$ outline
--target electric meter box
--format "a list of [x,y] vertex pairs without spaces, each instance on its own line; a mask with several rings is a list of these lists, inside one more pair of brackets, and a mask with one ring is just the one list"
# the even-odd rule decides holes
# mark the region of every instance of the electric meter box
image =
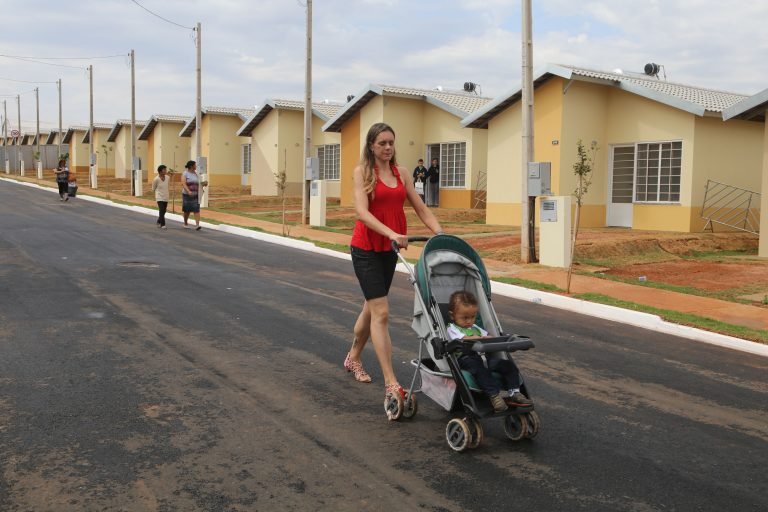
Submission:
[[305,164],[305,180],[319,180],[320,178],[319,159],[316,157],[307,157]]
[[551,195],[551,162],[528,162],[528,176],[527,180],[528,194],[529,197],[536,196],[546,196]]

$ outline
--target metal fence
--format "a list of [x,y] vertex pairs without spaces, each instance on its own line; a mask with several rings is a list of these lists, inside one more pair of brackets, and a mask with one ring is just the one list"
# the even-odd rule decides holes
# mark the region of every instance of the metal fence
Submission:
[[703,229],[713,231],[715,224],[759,235],[760,221],[760,206],[761,194],[756,192],[732,186],[714,181],[708,180],[701,212],[701,218],[707,221]]

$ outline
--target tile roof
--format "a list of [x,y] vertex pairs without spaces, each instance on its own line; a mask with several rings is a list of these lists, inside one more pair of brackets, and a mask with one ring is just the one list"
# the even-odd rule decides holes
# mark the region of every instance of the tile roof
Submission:
[[[131,119],[118,119],[112,127],[107,137],[107,142],[115,142],[118,135],[124,125],[131,125]],[[145,125],[146,125],[147,121],[143,121],[136,120],[135,123],[136,129],[140,131]]]
[[323,127],[323,131],[339,131],[344,122],[365,106],[372,98],[378,95],[385,96],[396,96],[423,100],[440,108],[460,118],[464,118],[482,108],[491,101],[491,98],[482,97],[475,94],[462,91],[450,91],[434,89],[422,89],[388,85],[372,84],[356,95],[330,120]]
[[[255,109],[251,108],[221,107],[209,106],[201,108],[201,116],[205,116],[207,114],[213,114],[237,116],[243,121],[255,113]],[[190,137],[196,126],[196,117],[192,116],[186,123],[178,135],[184,137]]]
[[[740,94],[703,88],[666,81],[642,75],[608,72],[566,65],[550,64],[534,78],[534,89],[553,77],[559,76],[568,80],[580,80],[603,84],[621,89],[676,108],[701,116],[708,112],[716,114],[743,100],[746,96]],[[481,109],[466,117],[462,122],[463,126],[473,128],[487,128],[489,121],[499,113],[521,99],[523,89],[519,87],[496,98]]]
[[766,111],[768,111],[768,88],[758,93],[748,97],[737,103],[723,110],[723,119],[728,120],[733,118],[764,122],[766,118]]
[[[93,125],[94,129],[103,129],[101,130],[108,129],[106,130],[112,129],[113,125],[105,123],[94,123]],[[86,131],[84,136],[81,143],[90,143],[90,130],[87,126]]]
[[136,140],[148,140],[149,136],[159,122],[174,123],[185,124],[190,120],[190,116],[166,115],[152,115],[148,122],[138,135]]
[[[254,112],[245,122],[237,132],[238,136],[250,136],[254,128],[260,124],[270,111],[282,109],[287,110],[304,111],[305,101],[278,99],[272,99],[266,100],[264,106]],[[342,104],[322,102],[322,103],[312,103],[312,113],[323,121],[326,121],[335,115],[343,106]]]

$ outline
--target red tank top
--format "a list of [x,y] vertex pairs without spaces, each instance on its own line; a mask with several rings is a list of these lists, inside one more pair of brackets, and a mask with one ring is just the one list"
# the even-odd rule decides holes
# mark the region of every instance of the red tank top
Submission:
[[[399,234],[407,235],[407,224],[404,209],[404,204],[406,197],[406,190],[396,166],[391,165],[391,169],[397,180],[397,186],[389,187],[378,178],[378,168],[374,169],[377,177],[374,190],[375,194],[372,200],[369,199],[369,211],[383,224]],[[392,251],[390,239],[369,228],[362,221],[357,220],[354,229],[350,245],[363,250],[382,252]]]

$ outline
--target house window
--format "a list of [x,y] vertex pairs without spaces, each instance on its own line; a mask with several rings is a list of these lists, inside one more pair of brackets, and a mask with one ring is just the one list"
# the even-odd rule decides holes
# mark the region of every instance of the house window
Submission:
[[440,187],[463,188],[466,186],[466,142],[452,143],[429,144],[427,147],[429,166],[433,158],[438,158],[440,169]]
[[251,174],[251,144],[241,144],[241,156],[242,154],[241,166],[242,174]]
[[635,202],[656,203],[676,203],[680,201],[681,162],[682,158],[682,141],[677,142],[641,143],[636,145]]
[[328,144],[328,145],[317,146],[317,150],[320,172],[320,179],[327,180],[340,180],[340,144]]

